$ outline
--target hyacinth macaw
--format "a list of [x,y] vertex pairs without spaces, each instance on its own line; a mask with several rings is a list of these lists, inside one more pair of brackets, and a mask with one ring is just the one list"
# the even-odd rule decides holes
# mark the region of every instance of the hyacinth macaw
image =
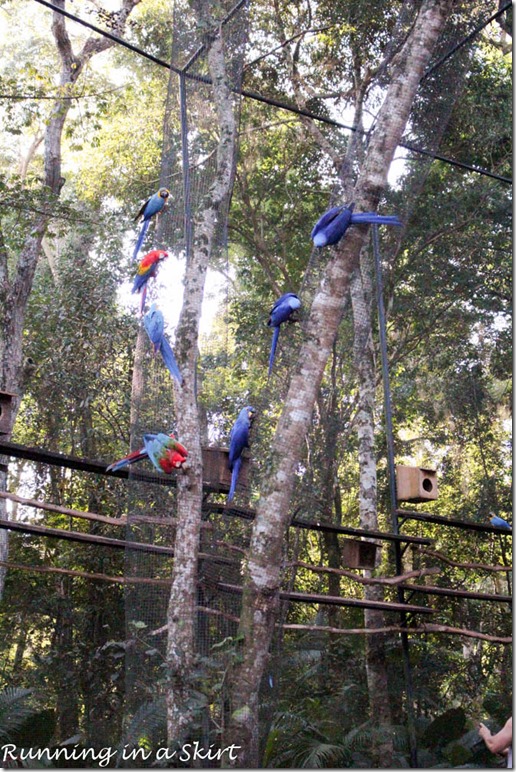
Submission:
[[229,469],[232,473],[231,480],[230,489],[227,499],[228,503],[233,499],[242,463],[242,455],[244,448],[249,447],[249,433],[254,415],[256,410],[251,406],[247,406],[240,411],[231,431],[228,464]]
[[506,521],[504,519],[494,515],[490,516],[490,521],[493,526],[501,528],[511,530],[512,532],[512,526]]
[[148,433],[143,436],[144,447],[127,455],[127,456],[107,467],[107,471],[116,471],[124,467],[144,459],[149,458],[158,472],[169,474],[176,469],[180,468],[186,459],[188,455],[186,448],[178,442],[172,434],[168,435],[162,433],[154,434]]
[[152,250],[143,257],[138,266],[132,289],[132,293],[137,293],[141,291],[141,297],[140,312],[142,315],[144,309],[148,282],[151,278],[156,276],[160,262],[168,257],[168,253],[164,250]]
[[267,323],[273,330],[273,335],[269,360],[268,376],[270,377],[272,370],[280,329],[280,325],[288,320],[292,313],[301,306],[301,302],[295,293],[285,293],[275,303],[271,309],[269,319]]
[[143,220],[142,226],[135,248],[133,256],[135,260],[142,245],[150,223],[150,220],[162,210],[165,205],[170,194],[169,190],[165,188],[160,188],[157,192],[150,197],[142,206],[134,219],[138,221],[141,216]]
[[175,378],[180,386],[182,383],[182,378],[171,346],[164,334],[164,318],[162,313],[157,307],[155,303],[153,303],[143,320],[146,331],[153,346],[155,355],[160,352],[165,364],[173,378]]
[[395,226],[403,225],[396,215],[390,216],[379,215],[373,212],[369,212],[353,213],[354,203],[347,206],[341,206],[333,207],[323,214],[314,227],[311,233],[311,237],[315,246],[321,248],[325,246],[336,244],[344,235],[347,230],[350,226],[355,224],[374,223]]

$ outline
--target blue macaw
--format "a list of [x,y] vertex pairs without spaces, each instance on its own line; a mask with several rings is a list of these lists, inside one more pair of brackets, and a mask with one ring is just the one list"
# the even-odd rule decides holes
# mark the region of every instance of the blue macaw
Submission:
[[148,433],[143,435],[144,447],[127,455],[127,456],[107,467],[106,471],[116,471],[126,466],[147,458],[149,458],[158,472],[169,474],[176,469],[181,467],[188,455],[186,448],[178,442],[172,434],[168,435],[161,433],[156,434]]
[[142,227],[134,251],[133,257],[135,260],[142,245],[150,223],[150,220],[162,210],[165,205],[170,194],[169,190],[163,187],[150,197],[142,206],[134,219],[137,221],[141,216],[143,220]]
[[229,469],[232,473],[230,488],[226,502],[230,502],[233,499],[242,463],[242,455],[244,448],[249,447],[249,433],[254,415],[256,410],[251,406],[247,406],[240,411],[231,431],[228,464]]
[[511,530],[512,532],[512,526],[506,521],[498,516],[494,515],[490,516],[490,521],[493,526],[501,528]]
[[273,328],[273,335],[271,349],[269,359],[269,363],[268,376],[270,377],[272,370],[280,329],[280,325],[288,320],[292,313],[301,306],[301,302],[295,293],[285,293],[276,301],[271,310],[267,325]]
[[155,303],[153,303],[143,320],[146,331],[153,346],[155,355],[159,352],[161,353],[163,360],[171,375],[175,378],[180,386],[182,383],[182,378],[171,346],[164,334],[164,318],[162,313],[157,307]]
[[379,215],[373,212],[369,212],[353,213],[354,203],[347,206],[339,206],[331,208],[321,216],[312,230],[311,237],[315,246],[321,248],[325,246],[336,244],[344,235],[347,230],[350,226],[355,224],[374,223],[395,226],[403,225],[397,216],[389,216]]
[[147,288],[147,284],[151,277],[155,277],[159,266],[160,262],[168,257],[168,253],[164,250],[158,249],[150,252],[143,257],[139,264],[132,288],[133,293],[141,292],[140,314],[143,314],[145,303]]

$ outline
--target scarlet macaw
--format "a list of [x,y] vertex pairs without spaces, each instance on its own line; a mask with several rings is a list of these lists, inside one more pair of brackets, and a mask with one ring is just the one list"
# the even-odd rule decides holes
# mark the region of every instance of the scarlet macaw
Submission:
[[354,203],[349,206],[339,206],[331,208],[325,213],[321,217],[317,222],[311,232],[311,237],[315,246],[321,248],[325,246],[336,244],[344,235],[347,230],[350,226],[355,224],[374,223],[395,226],[403,225],[396,215],[390,216],[379,215],[373,212],[369,212],[353,213]]
[[267,325],[273,328],[273,335],[269,360],[268,376],[270,377],[272,370],[280,329],[280,325],[288,320],[292,313],[301,306],[301,302],[295,293],[286,293],[280,297],[272,307]]
[[171,375],[175,378],[180,386],[182,383],[182,378],[171,346],[164,334],[164,320],[162,312],[158,309],[155,303],[153,303],[143,320],[145,328],[153,345],[155,354],[161,353],[163,360]]
[[169,190],[165,188],[160,188],[157,192],[150,197],[141,207],[135,218],[136,222],[141,216],[143,219],[142,227],[134,251],[133,257],[135,260],[142,245],[150,223],[150,220],[162,210],[165,205],[170,194]]
[[127,456],[107,467],[106,471],[116,471],[126,466],[147,458],[149,458],[158,472],[169,474],[176,469],[180,468],[186,459],[188,455],[187,449],[177,441],[173,434],[168,435],[161,433],[155,434],[149,433],[143,435],[144,447],[127,455]]
[[230,488],[227,500],[228,503],[233,499],[242,463],[242,455],[244,448],[249,446],[249,433],[254,415],[256,410],[251,406],[247,406],[241,410],[235,422],[231,431],[228,464],[229,469],[232,473]]
[[140,313],[143,314],[147,290],[147,283],[151,278],[156,276],[160,262],[167,258],[169,253],[164,250],[152,250],[143,257],[138,266],[132,289],[133,294],[141,291]]

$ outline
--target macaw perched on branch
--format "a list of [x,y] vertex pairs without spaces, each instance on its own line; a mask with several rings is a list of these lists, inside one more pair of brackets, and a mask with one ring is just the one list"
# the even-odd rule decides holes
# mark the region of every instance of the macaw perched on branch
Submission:
[[149,458],[158,472],[169,474],[173,471],[181,467],[188,455],[187,449],[177,441],[173,434],[167,435],[162,433],[154,434],[148,433],[143,436],[144,447],[127,455],[127,456],[107,467],[106,471],[115,471],[144,459]]
[[143,320],[145,328],[152,343],[154,348],[154,354],[161,353],[163,360],[173,378],[175,378],[180,386],[182,383],[182,378],[171,346],[164,334],[164,318],[162,313],[157,307],[154,302]]
[[512,526],[506,521],[498,516],[494,515],[490,516],[490,521],[493,526],[501,528],[512,531]]
[[244,448],[249,447],[249,434],[255,410],[252,406],[247,406],[240,411],[231,431],[228,464],[229,469],[232,473],[230,488],[227,499],[227,503],[233,499],[242,463],[242,455]]
[[160,188],[157,192],[150,197],[142,206],[134,219],[137,222],[141,216],[143,221],[141,230],[134,251],[133,257],[135,260],[142,245],[150,223],[150,220],[162,210],[165,205],[170,194],[169,190],[165,188]]
[[132,288],[132,293],[137,293],[141,291],[140,313],[143,314],[147,290],[147,284],[150,279],[156,276],[160,262],[168,257],[168,253],[164,250],[152,250],[143,257],[139,264]]
[[318,220],[311,233],[311,237],[315,246],[321,248],[325,246],[336,244],[344,235],[347,230],[351,225],[358,224],[369,224],[374,223],[395,226],[403,225],[396,215],[390,216],[379,215],[373,212],[369,212],[353,213],[354,203],[347,206],[339,206],[331,208]]
[[268,376],[270,377],[272,371],[277,344],[280,330],[280,325],[288,320],[294,311],[301,307],[301,302],[295,293],[285,293],[275,303],[271,309],[269,319],[267,323],[273,330],[273,335],[269,360]]

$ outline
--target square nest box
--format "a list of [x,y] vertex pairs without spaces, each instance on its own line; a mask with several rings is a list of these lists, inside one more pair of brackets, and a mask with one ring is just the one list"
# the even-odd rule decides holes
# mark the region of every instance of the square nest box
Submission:
[[381,547],[371,542],[359,540],[347,539],[341,543],[342,562],[344,566],[352,568],[371,569],[375,568],[376,564],[376,558],[377,552]]
[[396,465],[396,472],[397,496],[398,501],[421,502],[438,499],[437,471],[425,468]]
[[[229,491],[231,480],[231,473],[228,466],[229,449],[222,447],[205,447],[202,449],[203,459],[203,481],[212,487],[226,492]],[[237,486],[237,490],[246,489],[248,486],[249,462],[249,456],[244,452]]]

